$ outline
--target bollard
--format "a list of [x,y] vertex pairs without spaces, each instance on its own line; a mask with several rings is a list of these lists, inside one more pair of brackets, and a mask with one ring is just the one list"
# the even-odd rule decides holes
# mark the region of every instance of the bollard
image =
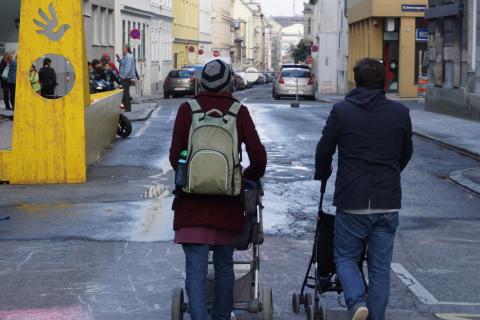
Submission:
[[426,97],[427,91],[428,81],[428,77],[424,76],[419,76],[418,85],[418,96],[421,97]]

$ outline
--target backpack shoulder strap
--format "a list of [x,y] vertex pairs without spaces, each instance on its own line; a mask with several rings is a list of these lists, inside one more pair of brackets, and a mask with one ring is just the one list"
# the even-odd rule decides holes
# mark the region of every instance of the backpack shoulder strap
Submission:
[[202,108],[196,99],[191,99],[193,100],[189,100],[188,103],[191,109],[193,115],[196,114],[201,113],[203,114],[204,112]]
[[228,116],[236,119],[240,110],[242,105],[237,101],[235,102],[234,102],[230,108],[226,113],[225,115],[226,117]]

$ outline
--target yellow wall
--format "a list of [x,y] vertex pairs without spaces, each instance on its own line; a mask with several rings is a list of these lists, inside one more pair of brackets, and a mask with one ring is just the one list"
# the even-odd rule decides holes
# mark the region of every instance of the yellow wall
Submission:
[[[174,19],[173,24],[173,36],[174,40],[173,47],[173,55],[177,54],[177,65],[173,67],[177,68],[189,63],[198,63],[199,29],[199,0],[173,0],[173,15]],[[189,54],[188,49],[191,46],[195,47],[195,54]]]
[[416,34],[416,22],[415,18],[409,17],[402,17],[401,22],[399,50],[399,97],[417,97],[417,87],[415,84],[415,56]]

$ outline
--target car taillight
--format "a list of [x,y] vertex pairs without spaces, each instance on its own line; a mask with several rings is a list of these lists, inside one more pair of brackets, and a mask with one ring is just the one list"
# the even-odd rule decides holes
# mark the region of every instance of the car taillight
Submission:
[[194,82],[196,80],[194,76],[192,76],[189,78],[191,79],[189,80]]
[[311,76],[308,82],[308,85],[314,85],[314,78],[312,77]]
[[281,84],[285,84],[285,82],[282,76],[281,75],[278,79],[278,83]]

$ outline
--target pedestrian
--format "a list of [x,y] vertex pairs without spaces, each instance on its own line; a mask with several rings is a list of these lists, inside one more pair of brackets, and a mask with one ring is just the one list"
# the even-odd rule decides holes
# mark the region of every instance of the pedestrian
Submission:
[[102,64],[102,65],[109,64],[111,71],[115,73],[116,77],[119,77],[119,71],[117,67],[113,61],[112,63],[109,53],[104,53],[101,59],[100,60]]
[[[215,278],[212,316],[213,320],[230,320],[233,304],[233,294],[234,280],[233,259],[234,245],[238,237],[244,231],[244,210],[240,191],[241,169],[240,162],[231,164],[233,175],[227,174],[227,167],[220,165],[233,162],[230,158],[241,153],[241,146],[245,143],[251,166],[243,171],[243,178],[257,182],[264,174],[267,160],[266,152],[247,108],[239,103],[229,91],[231,76],[228,65],[219,59],[206,64],[202,73],[201,82],[203,89],[194,99],[181,105],[177,114],[170,152],[170,162],[176,173],[177,186],[174,207],[175,212],[174,219],[175,243],[182,244],[186,259],[186,287],[189,303],[189,312],[192,320],[207,320],[207,275],[209,251],[213,251]],[[204,137],[196,136],[211,148],[225,151],[225,159],[218,151],[202,152],[197,139],[189,141],[191,125],[199,125],[208,114],[222,119],[225,126],[230,125],[232,135],[222,143],[218,139],[218,128],[209,128],[211,136],[205,131]],[[190,169],[190,176],[196,176],[188,181],[188,190],[185,183],[179,185],[178,180],[185,180],[185,167],[181,168],[183,160]],[[193,148],[200,148],[198,152],[192,152]],[[186,155],[190,152],[196,154]]]
[[10,62],[9,65],[7,80],[8,90],[9,90],[10,98],[11,110],[14,110],[15,106],[16,85],[17,71],[17,55],[13,54]]
[[125,111],[131,112],[131,107],[132,99],[130,95],[130,89],[132,82],[132,80],[136,78],[136,72],[135,61],[129,45],[125,45],[122,52],[123,56],[121,59],[117,53],[117,59],[120,65],[120,72],[119,70],[120,81],[124,89],[122,101],[125,107]]
[[39,75],[36,69],[35,65],[32,65],[30,71],[29,80],[32,87],[32,88],[36,94],[40,95],[41,87],[41,86],[39,82]]
[[57,83],[57,79],[55,69],[51,66],[52,62],[50,58],[46,57],[43,61],[43,67],[39,71],[39,79],[41,86],[41,96],[48,99],[55,99],[55,88],[58,84]]
[[[384,92],[385,82],[385,66],[378,60],[367,58],[358,62],[354,68],[354,77],[357,87],[347,95],[344,101],[334,105],[324,129],[322,137],[317,147],[315,163],[315,179],[326,181],[331,173],[332,158],[338,146],[338,167],[334,203],[337,209],[335,230],[334,249],[336,268],[344,293],[347,306],[354,320],[384,320],[390,292],[390,267],[392,260],[394,239],[399,222],[402,195],[401,188],[401,173],[406,167],[412,156],[412,129],[409,111],[404,105],[387,99]],[[368,267],[368,294],[359,266],[365,246],[368,247],[367,259]]]
[[100,60],[96,59],[95,59],[93,60],[92,61],[92,70],[90,74],[90,79],[94,80],[95,81],[100,81],[105,80],[105,73],[101,63]]
[[6,52],[3,56],[2,60],[0,62],[0,82],[3,94],[3,97],[5,105],[6,110],[11,110],[10,99],[11,95],[9,90],[7,81],[9,69],[9,65],[11,60],[11,54],[10,52]]

